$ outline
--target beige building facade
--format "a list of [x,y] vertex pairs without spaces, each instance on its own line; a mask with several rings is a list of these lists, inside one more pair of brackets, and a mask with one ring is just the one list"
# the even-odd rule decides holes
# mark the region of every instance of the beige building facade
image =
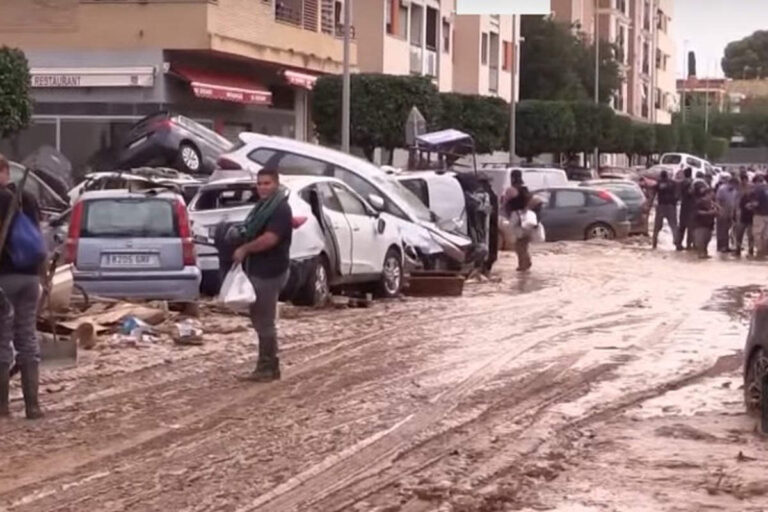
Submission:
[[514,56],[512,41],[512,16],[489,16],[457,15],[455,11],[456,0],[355,0],[353,17],[358,45],[358,66],[361,72],[400,75],[418,75],[431,77],[440,91],[497,96],[509,101],[511,94],[512,60]]
[[618,112],[639,120],[666,124],[671,122],[673,112],[678,108],[675,78],[675,47],[672,35],[674,0],[552,0],[553,15],[556,20],[571,24],[591,37],[594,33],[595,7],[597,11],[598,34],[601,39],[615,44],[618,49],[618,58],[624,81],[612,100],[612,106]]
[[[3,44],[23,48],[30,62],[35,110],[34,126],[14,142],[18,152],[45,142],[73,156],[75,166],[88,165],[88,155],[119,139],[135,121],[159,110],[169,110],[189,116],[232,138],[243,129],[303,139],[312,139],[310,112],[313,83],[322,75],[342,72],[343,0],[109,0],[60,0],[56,3],[33,0],[4,0],[0,5],[0,34]],[[357,60],[357,44],[353,41],[350,54],[353,67]],[[96,141],[97,148],[88,147],[87,141]]]

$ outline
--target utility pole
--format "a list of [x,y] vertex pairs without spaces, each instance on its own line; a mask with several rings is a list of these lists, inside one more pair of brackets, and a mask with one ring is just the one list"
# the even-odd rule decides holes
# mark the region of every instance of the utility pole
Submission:
[[343,66],[342,114],[341,140],[342,152],[350,153],[350,101],[351,95],[350,72],[350,24],[351,0],[344,0]]
[[517,86],[516,82],[517,76],[518,44],[518,38],[516,25],[517,19],[517,15],[512,15],[512,30],[511,51],[513,52],[510,69],[511,73],[511,92],[510,103],[509,158],[510,166],[514,166],[516,162],[516,106]]
[[683,77],[683,84],[682,95],[681,110],[682,124],[684,125],[686,122],[686,94],[688,75],[688,40],[684,40],[684,51],[683,66],[684,70]]
[[705,133],[709,135],[709,121],[710,99],[710,90],[709,73],[710,67],[708,64],[707,69],[707,75],[705,78]]
[[[594,34],[595,56],[595,75],[594,96],[594,100],[597,105],[599,105],[599,78],[600,74],[599,27],[599,17],[598,8],[599,10],[598,0],[594,0]],[[594,157],[593,155],[595,172],[599,174],[599,147],[596,145],[594,149]]]

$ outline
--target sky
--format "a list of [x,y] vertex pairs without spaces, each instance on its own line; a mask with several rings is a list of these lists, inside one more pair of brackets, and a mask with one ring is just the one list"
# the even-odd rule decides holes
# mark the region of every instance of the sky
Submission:
[[677,73],[681,76],[684,71],[684,59],[686,43],[689,51],[696,51],[697,75],[701,77],[706,75],[722,77],[723,73],[720,64],[726,46],[729,42],[741,39],[758,30],[768,30],[768,0],[674,0],[673,29],[677,47]]

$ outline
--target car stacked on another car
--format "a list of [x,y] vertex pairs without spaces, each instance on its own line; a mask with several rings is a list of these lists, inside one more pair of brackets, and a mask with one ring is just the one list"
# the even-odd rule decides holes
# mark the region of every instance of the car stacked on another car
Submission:
[[[282,299],[291,301],[299,305],[321,305],[327,301],[332,290],[349,287],[370,289],[385,297],[393,297],[399,294],[403,283],[403,251],[401,238],[393,217],[372,207],[344,183],[336,179],[319,176],[288,176],[281,177],[281,184],[290,190],[289,201],[294,217],[294,234],[290,249],[291,269],[289,281],[282,293]],[[224,225],[228,226],[242,224],[258,198],[254,178],[236,178],[214,181],[204,185],[188,207],[198,245],[200,265],[203,271],[203,293],[216,294],[221,283],[223,271],[219,251],[214,245],[216,232]],[[374,198],[381,207],[384,200]]]
[[630,231],[630,225],[627,207],[622,200],[613,193],[605,189],[582,187],[559,187],[539,190],[533,194],[542,201],[541,220],[545,228],[547,241],[626,238]]
[[631,224],[629,233],[630,235],[641,234],[648,234],[648,220],[649,205],[645,194],[639,185],[633,181],[620,179],[600,179],[598,180],[590,180],[579,183],[583,187],[598,188],[612,192],[625,203],[628,209],[629,216],[629,220]]

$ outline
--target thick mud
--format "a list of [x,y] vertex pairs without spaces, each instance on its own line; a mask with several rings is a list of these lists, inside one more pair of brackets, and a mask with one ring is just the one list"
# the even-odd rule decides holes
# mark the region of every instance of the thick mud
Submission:
[[246,319],[204,307],[205,345],[183,348],[165,342],[134,344],[108,337],[74,369],[49,369],[42,380],[47,419],[34,423],[22,421],[18,388],[13,389],[13,420],[0,422],[0,511],[377,511],[381,512],[535,510],[576,511],[629,511],[768,510],[768,441],[756,432],[756,420],[743,414],[740,368],[750,306],[765,281],[766,267],[747,261],[697,261],[689,253],[653,252],[641,243],[594,242],[536,246],[532,273],[517,275],[514,255],[503,256],[492,279],[468,282],[461,298],[406,299],[376,303],[372,308],[316,311],[285,307],[281,313],[283,381],[267,385],[244,384],[235,378],[254,364],[255,344]]

